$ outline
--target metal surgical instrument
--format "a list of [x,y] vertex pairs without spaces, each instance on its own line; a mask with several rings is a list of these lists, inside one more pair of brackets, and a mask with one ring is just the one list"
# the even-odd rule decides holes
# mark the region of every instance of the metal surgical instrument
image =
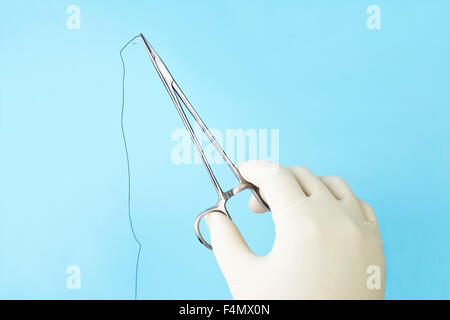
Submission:
[[[243,178],[237,168],[228,157],[188,100],[180,88],[159,56],[144,36],[140,34],[147,51],[154,66],[170,96],[195,146],[201,157],[202,161],[208,172],[218,196],[218,200],[217,204],[200,213],[196,218],[194,226],[196,234],[200,242],[209,249],[213,248],[203,237],[200,231],[200,222],[203,217],[212,212],[219,212],[231,219],[226,207],[226,202],[232,197],[245,189],[249,189],[257,200],[265,209],[269,210],[268,206],[263,199],[257,187]],[[223,191],[219,183],[214,174],[206,156],[180,103],[180,99],[198,124],[232,171],[240,183],[235,187],[227,191]]]

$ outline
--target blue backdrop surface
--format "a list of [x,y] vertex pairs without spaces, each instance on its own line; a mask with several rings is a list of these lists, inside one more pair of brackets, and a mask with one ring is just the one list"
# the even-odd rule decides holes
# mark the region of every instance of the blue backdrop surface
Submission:
[[[122,89],[122,66],[118,50],[134,35],[144,33],[167,63],[177,81],[209,126],[224,132],[228,129],[279,129],[279,161],[286,166],[305,165],[318,175],[338,175],[344,178],[359,197],[372,204],[380,224],[387,263],[386,299],[450,299],[449,216],[450,97],[450,52],[448,15],[450,4],[445,1],[342,1],[341,5],[334,1],[187,1],[44,1],[3,1],[0,7],[0,298],[115,299],[133,298],[137,247],[130,230],[127,211],[127,169],[120,124]],[[199,244],[192,230],[196,214],[215,202],[215,194],[202,165],[176,165],[170,156],[176,143],[171,136],[182,124],[141,43],[128,47],[124,55],[127,67],[125,125],[129,147],[132,182],[131,214],[142,247],[138,278],[138,298],[223,299],[232,297],[212,253]],[[231,203],[230,211],[252,248],[262,255],[270,250],[274,235],[270,214],[254,215],[246,209],[247,193]],[[368,29],[366,8],[375,3],[381,10],[381,29]],[[66,284],[70,264],[81,267],[81,288],[70,291]],[[67,28],[68,6],[77,5],[81,12],[79,29]]]

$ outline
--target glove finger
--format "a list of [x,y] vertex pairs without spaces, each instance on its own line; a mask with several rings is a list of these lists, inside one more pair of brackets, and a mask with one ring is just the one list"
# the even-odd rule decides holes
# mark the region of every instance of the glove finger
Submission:
[[267,203],[273,213],[274,210],[289,206],[298,200],[306,197],[292,173],[288,169],[281,165],[262,160],[253,160],[251,161],[244,162],[238,165],[241,174],[246,180],[257,186],[264,195]]
[[346,197],[354,197],[353,191],[350,188],[345,181],[341,178],[337,176],[325,176],[320,178],[325,185],[328,189],[331,194],[338,200],[342,200]]
[[365,220],[364,213],[362,213],[362,210],[358,200],[351,189],[348,185],[342,178],[335,176],[325,176],[320,178],[331,194],[339,201],[344,205],[348,206],[354,209],[349,211],[353,217],[360,221]]
[[235,281],[242,275],[243,270],[249,270],[250,265],[257,257],[251,250],[234,223],[228,217],[221,213],[217,212],[212,212],[205,216],[205,221],[210,231],[210,236],[212,248],[219,266],[228,282]]
[[371,206],[366,202],[362,200],[358,199],[361,208],[364,214],[367,221],[369,221],[369,226],[370,224],[371,228],[377,237],[381,240],[381,235],[377,219],[373,210]]
[[313,174],[308,168],[299,166],[295,166],[288,169],[293,173],[304,192],[307,196],[309,196],[321,187],[323,184],[320,179]]
[[[267,211],[267,209],[263,207],[253,194],[252,194],[249,201],[248,206],[252,212],[257,213],[263,213]],[[264,201],[266,201],[266,200],[261,190],[260,193],[260,194]]]
[[366,202],[362,200],[358,199],[359,202],[362,210],[367,220],[371,222],[377,223],[377,220],[374,212],[371,206]]

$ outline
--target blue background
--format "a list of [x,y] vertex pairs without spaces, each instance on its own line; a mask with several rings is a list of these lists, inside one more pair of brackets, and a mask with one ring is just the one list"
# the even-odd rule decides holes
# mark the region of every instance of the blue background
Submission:
[[[230,128],[280,129],[280,160],[285,166],[305,165],[318,175],[338,175],[344,178],[359,197],[372,204],[380,224],[387,263],[386,299],[450,299],[449,173],[450,54],[448,13],[450,6],[446,1],[341,1],[280,1],[188,1],[131,2],[93,1],[26,1],[2,1],[0,12],[1,39],[0,93],[0,298],[123,299],[134,298],[134,277],[137,249],[128,224],[126,163],[120,127],[121,87],[122,67],[118,51],[134,34],[145,33],[187,95],[209,126],[223,130]],[[231,298],[229,291],[211,252],[199,244],[192,231],[195,216],[217,199],[202,165],[174,165],[170,160],[172,131],[183,126],[140,42],[126,50],[127,71],[125,127],[129,143],[132,178],[132,215],[142,247],[138,284],[139,298]],[[248,193],[233,201],[230,211],[253,249],[262,254],[270,250],[274,234],[270,214],[254,215],[245,210]],[[81,290],[66,289],[66,268],[70,265],[81,266]],[[81,8],[81,30],[68,30],[66,8],[73,3]],[[368,30],[366,8],[373,3],[381,8],[381,30]]]

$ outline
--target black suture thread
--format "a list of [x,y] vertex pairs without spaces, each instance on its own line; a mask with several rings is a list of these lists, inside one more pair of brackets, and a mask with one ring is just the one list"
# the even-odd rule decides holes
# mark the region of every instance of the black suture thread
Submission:
[[126,157],[127,166],[128,182],[128,202],[127,206],[128,210],[128,216],[131,229],[134,238],[139,247],[136,261],[135,272],[135,282],[134,299],[137,300],[138,282],[138,276],[139,260],[142,246],[136,235],[133,224],[131,216],[131,183],[130,164],[128,151],[126,138],[123,124],[124,114],[125,87],[125,64],[123,59],[122,52],[127,46],[137,38],[141,36],[137,35],[130,40],[124,45],[120,51],[120,55],[122,63],[123,68],[122,85],[122,94],[121,117],[121,128]]

